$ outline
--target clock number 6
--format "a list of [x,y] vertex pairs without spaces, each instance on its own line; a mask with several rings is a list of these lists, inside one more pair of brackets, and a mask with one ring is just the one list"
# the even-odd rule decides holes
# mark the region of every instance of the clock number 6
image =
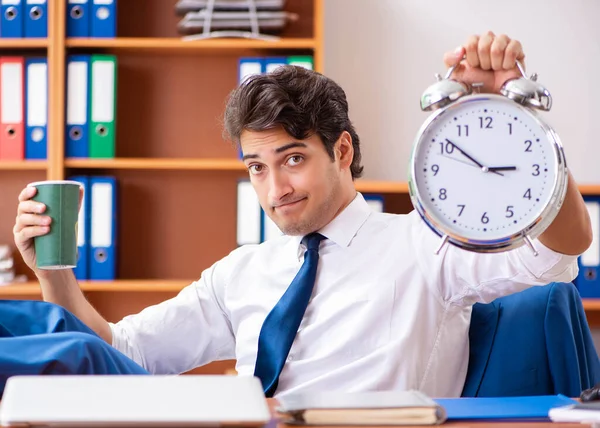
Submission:
[[481,222],[484,224],[490,223],[489,222],[489,218],[487,216],[487,212],[484,212],[481,218]]

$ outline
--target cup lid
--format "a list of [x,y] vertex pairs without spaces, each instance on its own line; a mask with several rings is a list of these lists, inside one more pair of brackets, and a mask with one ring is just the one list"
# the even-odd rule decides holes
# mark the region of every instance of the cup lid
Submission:
[[82,183],[72,180],[42,180],[44,181],[39,181],[30,183],[26,186],[29,187],[34,187],[43,185],[62,184],[71,184],[76,185],[81,187]]

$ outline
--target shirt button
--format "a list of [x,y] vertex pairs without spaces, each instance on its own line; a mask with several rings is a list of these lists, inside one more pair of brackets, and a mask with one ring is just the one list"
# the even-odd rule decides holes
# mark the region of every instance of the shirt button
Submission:
[[288,361],[292,361],[294,360],[294,356],[292,355],[288,355],[287,360]]

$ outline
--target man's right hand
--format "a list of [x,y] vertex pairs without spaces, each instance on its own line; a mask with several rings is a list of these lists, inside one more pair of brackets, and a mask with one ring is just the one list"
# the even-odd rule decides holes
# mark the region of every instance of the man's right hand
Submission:
[[25,187],[18,196],[19,202],[16,220],[13,230],[15,244],[27,266],[37,274],[35,249],[34,244],[34,237],[44,235],[48,233],[50,229],[51,217],[42,214],[46,211],[46,206],[42,203],[31,200],[38,190],[34,187]]
[[[36,264],[36,257],[34,243],[34,237],[45,235],[50,231],[51,223],[51,218],[44,214],[46,207],[43,203],[32,200],[37,191],[35,187],[28,187],[22,190],[18,198],[19,202],[16,220],[13,230],[15,244],[27,266],[35,272],[37,276],[44,272],[37,269]],[[81,207],[81,202],[83,194],[83,189],[80,190],[79,204]]]

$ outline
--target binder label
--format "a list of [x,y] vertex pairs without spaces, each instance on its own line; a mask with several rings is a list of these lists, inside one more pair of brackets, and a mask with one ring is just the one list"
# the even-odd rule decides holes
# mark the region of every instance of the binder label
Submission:
[[92,203],[91,218],[92,222],[91,233],[91,247],[110,247],[112,238],[112,215],[113,211],[112,202],[112,196],[113,188],[110,183],[97,183],[92,186]]
[[22,76],[22,65],[17,63],[3,63],[0,72],[2,77],[2,81],[0,87],[2,88],[1,101],[1,114],[2,118],[1,123],[8,124],[22,123],[23,119],[23,101],[22,93],[23,89]]
[[113,122],[114,118],[114,99],[115,93],[114,89],[109,89],[115,87],[115,63],[110,61],[94,61],[92,64],[92,74],[93,78],[92,89],[92,109],[91,116],[93,122]]
[[600,238],[599,234],[600,230],[600,202],[594,201],[586,201],[585,203],[591,220],[592,232],[592,243],[588,249],[581,256],[581,265],[584,266],[598,267],[600,264]]
[[87,117],[87,63],[83,62],[71,62],[68,66],[68,70],[67,107],[67,124],[73,124],[82,125],[86,123]]
[[[27,84],[28,88],[27,93],[27,120],[28,126],[46,126],[47,111],[46,113],[48,103],[46,86],[47,80],[47,65],[43,63],[35,63],[28,66],[28,79]],[[43,130],[41,136],[43,139]],[[42,140],[40,137],[38,141]]]

